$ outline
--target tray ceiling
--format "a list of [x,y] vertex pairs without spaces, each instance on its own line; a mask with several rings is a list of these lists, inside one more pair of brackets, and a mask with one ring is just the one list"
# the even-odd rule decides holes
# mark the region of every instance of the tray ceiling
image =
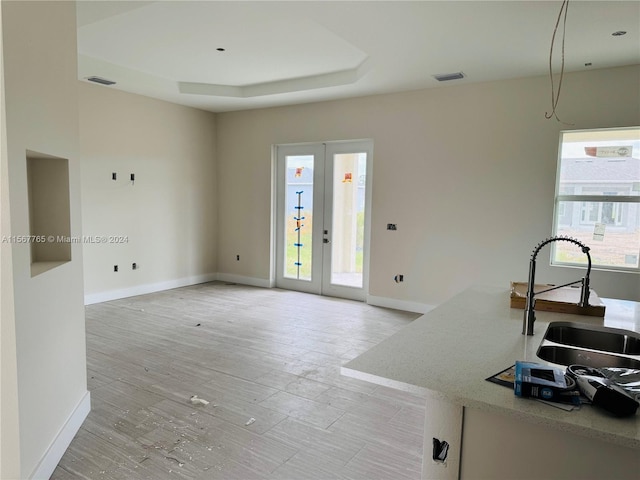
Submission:
[[[273,106],[547,74],[551,39],[561,2],[519,1],[341,1],[325,2],[303,1],[272,2],[218,1],[83,1],[77,2],[79,79],[98,76],[117,82],[109,87],[212,111],[226,111]],[[640,63],[640,1],[582,1],[574,0],[569,3],[565,49],[566,71],[579,71]],[[465,78],[440,84],[433,75],[464,71]],[[614,31],[627,31],[625,36],[612,36]],[[559,71],[559,59],[554,68]]]

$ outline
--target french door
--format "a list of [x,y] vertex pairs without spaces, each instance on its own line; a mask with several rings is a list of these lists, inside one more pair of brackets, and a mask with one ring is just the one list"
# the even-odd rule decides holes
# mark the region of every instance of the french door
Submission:
[[372,146],[371,141],[351,141],[296,145],[281,145],[276,147],[276,186],[277,194],[276,231],[276,286],[283,288],[364,301],[368,285],[368,261],[370,202],[370,177]]

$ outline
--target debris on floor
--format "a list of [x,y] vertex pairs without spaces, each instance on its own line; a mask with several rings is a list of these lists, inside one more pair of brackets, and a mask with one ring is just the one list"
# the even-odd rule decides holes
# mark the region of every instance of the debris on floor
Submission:
[[169,460],[173,461],[177,463],[179,467],[183,467],[184,465],[184,463],[173,457],[171,457],[165,456],[166,459]]
[[210,402],[204,399],[199,398],[197,395],[193,395],[190,399],[191,403],[194,405],[208,405]]
[[257,420],[253,417],[249,419],[245,424],[247,426],[248,426],[252,424]]

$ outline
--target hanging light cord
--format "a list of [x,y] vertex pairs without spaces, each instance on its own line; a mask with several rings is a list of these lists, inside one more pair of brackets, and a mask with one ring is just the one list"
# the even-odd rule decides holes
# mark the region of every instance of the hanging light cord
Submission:
[[[556,112],[560,96],[564,73],[565,59],[565,41],[567,16],[569,0],[563,0],[553,33],[552,38],[549,57],[549,71],[551,87],[551,99],[552,109],[551,113],[545,112],[545,118],[549,119],[553,117],[559,122],[563,123],[558,116]],[[561,20],[562,22],[561,62],[561,68],[559,82],[558,80],[557,93],[555,90],[555,85],[553,75],[552,64],[555,41],[556,36]]]

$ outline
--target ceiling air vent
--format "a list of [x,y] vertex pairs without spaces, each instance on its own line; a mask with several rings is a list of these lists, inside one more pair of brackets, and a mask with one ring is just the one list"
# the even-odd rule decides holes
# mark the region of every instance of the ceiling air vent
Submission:
[[454,80],[459,79],[461,79],[465,77],[464,73],[460,72],[454,72],[456,73],[438,74],[432,76],[437,80],[437,81],[442,82]]
[[95,76],[91,76],[86,78],[86,80],[104,85],[111,86],[109,85],[113,85],[117,82]]

